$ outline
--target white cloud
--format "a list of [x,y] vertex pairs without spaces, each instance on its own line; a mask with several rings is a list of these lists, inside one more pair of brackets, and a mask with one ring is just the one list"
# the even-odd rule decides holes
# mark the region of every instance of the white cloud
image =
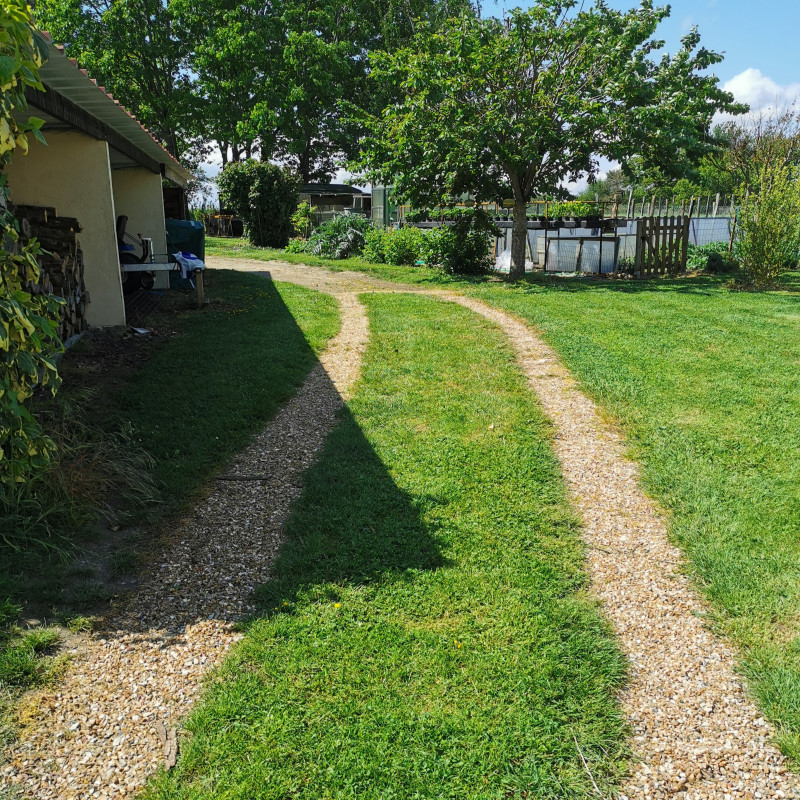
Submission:
[[772,110],[782,108],[792,104],[800,97],[800,83],[780,85],[771,78],[762,74],[760,70],[753,68],[749,68],[725,83],[722,88],[732,93],[737,101],[749,104],[752,113],[757,113],[763,111],[768,113]]
[[[609,171],[619,168],[619,164],[603,157],[598,158],[598,171],[596,175],[596,179],[605,179],[608,175]],[[580,177],[577,181],[563,182],[561,185],[574,195],[581,194],[589,185],[586,175]]]

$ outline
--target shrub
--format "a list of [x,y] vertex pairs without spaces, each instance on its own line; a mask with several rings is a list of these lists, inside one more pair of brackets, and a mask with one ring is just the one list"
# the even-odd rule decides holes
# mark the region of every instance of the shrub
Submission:
[[218,178],[221,206],[233,212],[245,222],[250,242],[257,246],[282,248],[286,246],[293,231],[292,217],[298,206],[300,178],[290,170],[265,162],[249,160],[227,165]]
[[189,206],[189,218],[194,221],[205,222],[206,217],[215,215],[214,214],[218,212],[214,206],[209,206],[204,205],[200,206]]
[[714,274],[722,274],[735,271],[739,265],[736,259],[729,251],[729,245],[722,242],[713,242],[701,246],[689,245],[687,257],[687,270],[696,271],[703,271]]
[[393,265],[413,265],[424,256],[425,249],[425,240],[426,236],[421,229],[411,226],[405,226],[398,229],[386,231],[383,243],[384,262]]
[[800,181],[793,170],[778,163],[771,163],[759,168],[756,187],[747,194],[737,215],[735,253],[750,283],[758,287],[766,285],[775,279],[785,269],[796,266],[800,244]]
[[498,231],[485,212],[480,209],[455,209],[447,214],[453,221],[452,225],[433,229],[424,240],[424,259],[429,266],[437,266],[449,273],[467,275],[484,273],[493,266],[494,258],[490,251],[493,237],[497,235]]
[[293,237],[284,249],[285,252],[290,253],[303,253],[307,251],[307,241],[300,237]]
[[369,219],[361,215],[345,213],[336,215],[323,223],[309,239],[304,250],[316,256],[333,259],[343,259],[362,253],[364,246],[366,233],[373,228]]
[[388,230],[383,228],[373,227],[366,231],[363,252],[364,259],[372,263],[386,263],[385,243],[388,234]]
[[310,236],[313,224],[313,216],[317,209],[308,202],[303,200],[298,206],[291,219],[295,235],[305,240]]
[[[40,249],[35,239],[23,245],[19,240],[18,223],[8,209],[9,189],[5,176],[0,175],[0,364],[0,486],[22,483],[37,471],[47,467],[54,450],[54,443],[44,433],[28,406],[36,387],[47,386],[54,394],[59,385],[59,377],[52,356],[61,346],[56,334],[62,301],[50,295],[33,295],[28,290],[30,284],[37,284],[40,274],[37,259]],[[26,107],[25,91],[29,88],[43,88],[37,75],[47,49],[31,20],[27,3],[14,0],[0,7],[0,28],[3,32],[0,47],[3,75],[0,96],[0,172],[8,165],[17,147],[25,154],[28,149],[28,132],[44,142],[39,129],[43,120],[32,119],[23,123],[20,118]]]

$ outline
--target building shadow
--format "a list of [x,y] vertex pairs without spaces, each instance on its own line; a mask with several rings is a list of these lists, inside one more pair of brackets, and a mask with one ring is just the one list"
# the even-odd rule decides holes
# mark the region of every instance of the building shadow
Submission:
[[422,522],[418,508],[413,499],[398,487],[347,407],[341,410],[339,423],[330,435],[319,460],[306,476],[304,492],[294,506],[286,527],[286,540],[275,563],[274,577],[256,590],[255,599],[265,613],[292,605],[313,586],[366,586],[377,582],[410,580],[418,570],[436,570],[448,563],[441,553],[436,531]]

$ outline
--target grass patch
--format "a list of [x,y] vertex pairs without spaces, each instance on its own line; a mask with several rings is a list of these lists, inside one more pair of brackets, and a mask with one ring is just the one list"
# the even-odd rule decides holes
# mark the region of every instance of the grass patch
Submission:
[[671,533],[690,557],[698,579],[717,612],[717,625],[743,648],[743,666],[764,709],[777,725],[782,748],[800,764],[800,537],[800,394],[797,379],[800,356],[800,277],[795,273],[784,275],[782,292],[744,293],[727,291],[720,279],[698,278],[640,283],[592,283],[564,281],[477,293],[530,321],[542,331],[589,392],[625,426],[633,455],[642,465],[645,487],[671,511]]
[[9,601],[4,601],[0,606],[0,693],[5,694],[14,690],[25,689],[46,682],[50,672],[50,661],[44,657],[60,640],[60,633],[52,628],[40,627],[25,631],[17,626],[16,622],[21,608]]
[[214,676],[208,694],[187,722],[191,732],[176,770],[159,775],[144,794],[150,798],[498,798],[584,798],[594,793],[581,751],[597,783],[610,792],[624,766],[624,724],[613,695],[624,679],[623,661],[594,605],[584,597],[583,548],[549,444],[550,428],[535,405],[500,331],[463,308],[422,297],[367,295],[372,336],[359,389],[330,438],[287,522],[289,539],[278,560],[275,579],[257,591],[265,614],[248,624],[246,638]]

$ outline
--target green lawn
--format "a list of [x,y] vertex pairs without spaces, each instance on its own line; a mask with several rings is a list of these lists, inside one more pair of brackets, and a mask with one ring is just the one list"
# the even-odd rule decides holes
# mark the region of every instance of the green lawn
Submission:
[[671,533],[689,556],[699,582],[715,608],[718,627],[736,641],[743,653],[742,665],[763,708],[778,725],[781,747],[798,763],[800,756],[800,387],[800,277],[785,275],[786,291],[757,293],[729,292],[718,279],[695,278],[644,283],[563,281],[515,288],[471,290],[476,294],[526,319],[541,330],[588,391],[625,427],[634,457],[643,465],[645,486],[671,513]]
[[593,795],[592,777],[609,793],[625,764],[625,728],[614,694],[624,681],[624,663],[595,605],[584,595],[583,547],[549,443],[550,432],[500,331],[462,307],[424,297],[367,295],[372,335],[361,381],[292,512],[275,579],[257,592],[264,613],[246,625],[247,636],[213,678],[205,699],[188,720],[189,731],[177,769],[157,777],[144,796],[151,798],[364,798],[585,798]]
[[[784,290],[757,293],[729,291],[723,278],[702,277],[641,281],[530,277],[514,287],[490,278],[480,281],[447,281],[453,287],[519,315],[540,330],[587,390],[624,428],[634,457],[641,463],[646,489],[670,511],[671,533],[689,556],[698,584],[712,603],[718,630],[732,637],[743,653],[741,664],[764,711],[778,726],[780,745],[796,764],[800,763],[800,443],[800,274],[788,272],[782,279]],[[381,277],[414,283],[431,280],[416,269],[373,266],[368,271]],[[356,259],[338,265],[361,270]]]

